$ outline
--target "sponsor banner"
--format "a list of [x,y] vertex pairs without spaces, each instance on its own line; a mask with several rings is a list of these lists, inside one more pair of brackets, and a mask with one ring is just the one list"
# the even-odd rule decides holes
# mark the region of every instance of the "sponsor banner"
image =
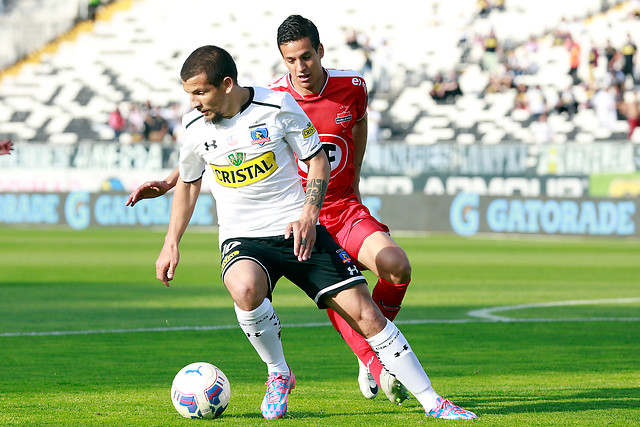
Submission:
[[593,197],[636,197],[640,196],[640,172],[633,174],[595,174],[590,176],[589,195]]
[[455,196],[397,195],[369,196],[362,199],[375,216],[392,230],[451,232],[465,236],[481,233],[550,235],[597,236],[619,237],[640,236],[640,216],[639,212],[640,198],[630,199],[588,198],[553,198],[487,197],[469,193],[462,193]]
[[[531,197],[633,197],[640,193],[638,173],[640,166],[640,146],[629,143],[600,142],[596,144],[568,144],[536,146],[521,144],[463,146],[455,144],[440,144],[425,146],[393,144],[372,144],[367,150],[360,185],[361,193],[373,195],[397,194],[454,195],[464,192],[500,197],[514,196]],[[178,147],[159,144],[81,143],[73,145],[57,145],[42,143],[18,143],[10,156],[0,156],[0,192],[14,192],[131,191],[145,181],[164,178],[178,164]],[[221,171],[219,178],[229,185],[236,185],[245,178]],[[337,149],[327,153],[334,167],[340,168],[344,158]],[[256,142],[264,141],[259,136],[256,129]]]
[[596,198],[565,199],[533,198],[494,198],[462,193],[454,197],[449,207],[449,225],[454,232],[461,235],[472,235],[477,233],[565,235],[624,237],[640,235],[639,230],[640,221],[638,213],[638,206],[640,199],[627,200]]
[[475,176],[527,176],[531,177],[539,175],[570,176],[586,176],[596,173],[630,173],[640,170],[640,148],[629,142],[600,142],[591,144],[561,144],[539,145],[516,144],[480,145],[437,144],[433,145],[373,144],[368,147],[363,165],[363,173],[375,175],[411,175],[424,174]]
[[413,177],[405,176],[383,176],[367,175],[362,177],[360,181],[360,193],[370,195],[422,193],[428,195],[454,195],[465,192],[488,196],[559,197],[582,197],[587,195],[588,191],[589,181],[588,177],[566,177],[550,176],[529,177],[477,176],[455,176],[421,174]]
[[[415,176],[420,174],[441,175],[522,177],[547,176],[583,176],[606,173],[633,173],[640,170],[640,146],[627,142],[599,142],[590,144],[573,144],[537,145],[510,143],[491,145],[465,145],[442,143],[431,145],[412,145],[393,143],[380,143],[368,145],[363,166],[363,174],[388,176],[395,175]],[[37,170],[48,169],[133,170],[149,170],[172,169],[177,165],[178,145],[148,144],[92,143],[86,142],[70,145],[59,145],[43,143],[17,143],[11,156],[0,156],[0,170],[33,169]],[[256,143],[261,143],[266,135],[255,133]]]
[[423,145],[389,144],[373,144],[367,148],[366,155],[363,165],[363,172],[375,174],[398,175],[411,175],[423,173],[436,174],[481,175],[510,176],[523,176],[534,171],[528,161],[529,157],[529,147],[523,144],[503,144],[490,146],[449,144]]
[[145,181],[163,179],[171,173],[171,169],[157,170],[133,170],[81,169],[42,169],[36,170],[24,169],[0,170],[0,192],[62,192],[85,191],[93,192],[112,191],[132,191]]
[[90,143],[86,142],[73,145],[58,145],[43,143],[24,143],[16,144],[11,155],[5,156],[0,156],[0,170],[13,169],[79,169],[128,170],[157,170],[165,168],[173,169],[177,164],[177,147],[167,146],[160,144],[130,144],[108,143]]
[[[456,233],[465,237],[479,233],[625,237],[640,237],[640,199],[586,198],[491,197],[470,193],[461,193],[454,196],[417,194],[373,195],[366,196],[362,199],[374,216],[387,225],[393,231],[401,230]],[[80,230],[89,227],[133,227],[166,226],[169,221],[172,199],[171,195],[141,201],[133,208],[125,206],[128,194],[124,192],[91,193],[84,191],[66,193],[0,193],[0,225],[40,226],[61,225]],[[202,193],[199,198],[191,221],[193,225],[218,226],[214,198],[209,194]]]
[[[422,193],[428,195],[454,195],[464,192],[470,192],[488,196],[559,197],[582,197],[588,195],[602,197],[626,197],[640,194],[640,174],[631,175],[600,175],[588,177],[566,177],[550,176],[528,177],[451,176],[422,174],[417,176],[386,176],[366,175],[361,177],[360,190],[362,194],[371,195],[404,194]],[[171,173],[172,169],[152,170],[130,170],[46,169],[35,171],[31,169],[16,169],[11,171],[0,170],[0,192],[61,192],[84,191],[94,192],[111,191],[132,191],[146,181],[163,179]],[[228,180],[230,175],[225,176],[220,172],[222,178]]]
[[587,175],[599,173],[630,173],[636,171],[636,165],[634,159],[634,145],[630,143],[596,143],[592,144],[571,144],[536,146],[538,152],[536,173],[540,175],[552,174],[557,175]]
[[[0,225],[19,225],[23,226],[52,225],[66,225],[74,229],[84,229],[88,227],[108,227],[165,226],[169,223],[172,195],[139,201],[134,207],[124,206],[129,194],[112,192],[98,193],[91,193],[84,191],[68,193],[0,193]],[[190,224],[209,226],[217,224],[213,197],[209,194],[201,194],[196,205]]]

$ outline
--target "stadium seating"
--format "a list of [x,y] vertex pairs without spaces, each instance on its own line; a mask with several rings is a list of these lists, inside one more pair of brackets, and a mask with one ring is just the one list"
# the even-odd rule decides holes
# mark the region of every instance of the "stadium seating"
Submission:
[[[47,141],[61,145],[83,141],[113,141],[114,134],[107,124],[108,115],[118,104],[126,115],[131,102],[165,107],[178,102],[184,111],[186,98],[177,75],[183,59],[197,46],[209,43],[226,47],[237,60],[241,83],[265,85],[285,71],[275,45],[275,29],[289,13],[299,13],[312,19],[318,25],[326,52],[323,62],[326,66],[362,70],[372,92],[370,107],[381,112],[381,139],[424,145],[447,141],[463,144],[493,144],[510,141],[532,141],[530,112],[514,108],[515,89],[483,94],[492,74],[481,67],[483,49],[479,40],[494,28],[499,43],[521,55],[530,36],[536,39],[539,49],[528,57],[537,71],[517,77],[526,86],[540,85],[548,103],[570,85],[567,48],[554,45],[552,32],[566,23],[578,35],[584,65],[591,40],[597,40],[601,48],[607,38],[619,46],[629,32],[640,41],[640,24],[628,18],[630,4],[625,1],[601,14],[602,0],[585,0],[578,2],[507,0],[505,11],[492,11],[486,18],[477,17],[476,0],[430,0],[416,3],[402,0],[391,9],[386,1],[374,0],[359,6],[328,0],[319,5],[250,0],[235,9],[218,7],[207,0],[124,0],[108,5],[93,24],[79,28],[45,49],[37,59],[20,65],[15,72],[0,74],[0,136],[20,141]],[[551,113],[548,121],[554,131],[554,142],[586,142],[595,140],[626,139],[626,122],[619,120],[612,129],[600,129],[585,88],[575,85],[572,90],[582,106],[573,117]],[[457,71],[462,95],[447,103],[436,102],[429,96],[434,74]],[[359,34],[361,46],[371,43],[373,68],[365,71],[365,47],[353,49],[346,44],[346,35],[353,29]],[[595,74],[597,82],[604,79],[606,71],[602,60]],[[578,76],[587,81],[587,66],[580,67]]]

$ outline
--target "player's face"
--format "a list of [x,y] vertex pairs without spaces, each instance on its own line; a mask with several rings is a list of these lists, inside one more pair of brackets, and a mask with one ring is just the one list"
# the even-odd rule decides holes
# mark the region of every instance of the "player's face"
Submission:
[[284,44],[279,46],[285,64],[291,76],[292,82],[294,86],[300,93],[305,94],[318,93],[324,85],[325,78],[321,63],[324,51],[321,43],[317,52],[313,47],[310,39],[307,37],[302,39]]
[[202,73],[188,79],[187,81],[182,81],[183,87],[186,92],[190,94],[190,99],[191,107],[202,113],[207,122],[218,123],[224,118],[231,118],[234,114],[230,111],[229,94],[230,88],[226,80],[218,87],[207,82],[206,74]]

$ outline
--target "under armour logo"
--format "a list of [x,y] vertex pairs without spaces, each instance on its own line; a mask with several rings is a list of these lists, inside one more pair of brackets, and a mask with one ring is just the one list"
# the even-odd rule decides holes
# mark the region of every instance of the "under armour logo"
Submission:
[[215,150],[217,147],[216,139],[210,142],[212,143],[205,142],[204,145],[206,150],[208,151],[210,147],[213,147]]
[[403,346],[402,350],[395,353],[394,356],[397,357],[395,358],[400,357],[400,356],[403,352],[408,350],[408,346],[406,344],[404,345]]
[[354,266],[352,267],[347,267],[348,272],[349,270],[350,275],[354,275],[358,274],[358,268]]

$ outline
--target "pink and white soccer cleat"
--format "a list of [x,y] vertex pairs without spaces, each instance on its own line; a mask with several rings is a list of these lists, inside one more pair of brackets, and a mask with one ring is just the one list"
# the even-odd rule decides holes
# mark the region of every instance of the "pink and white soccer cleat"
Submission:
[[456,405],[452,403],[447,399],[439,397],[436,401],[436,407],[430,410],[426,411],[425,416],[430,417],[445,419],[473,419],[477,418],[477,415],[467,410],[463,409]]
[[283,417],[287,410],[287,403],[288,395],[295,386],[295,377],[292,371],[290,369],[290,374],[287,378],[278,373],[270,373],[266,382],[267,390],[261,405],[261,410],[262,414],[265,419],[275,419]]

